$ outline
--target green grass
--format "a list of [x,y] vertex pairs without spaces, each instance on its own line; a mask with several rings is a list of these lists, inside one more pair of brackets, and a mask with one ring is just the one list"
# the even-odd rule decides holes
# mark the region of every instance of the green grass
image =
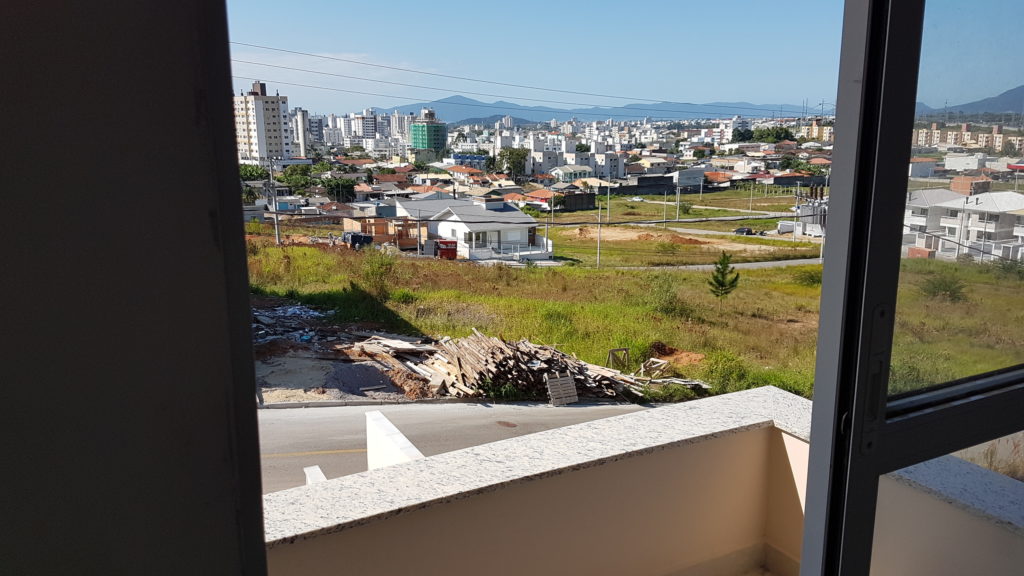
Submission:
[[[612,196],[611,220],[615,222],[630,222],[674,219],[676,215],[675,196],[669,196],[670,205],[661,204],[662,197],[657,197],[657,202],[634,202],[625,197]],[[591,222],[596,223],[598,210],[594,209],[569,212],[560,212],[556,210],[553,219],[555,223],[584,223]],[[705,218],[727,216],[738,216],[744,213],[726,209],[703,209],[691,208],[690,212],[686,213],[680,210],[680,218]],[[606,221],[605,197],[599,197],[598,202],[602,205],[601,212],[602,221]],[[693,202],[690,198],[683,196],[682,202]],[[543,223],[545,214],[537,220]],[[644,197],[651,201],[654,197]]]
[[[610,348],[629,348],[634,370],[647,356],[656,341],[683,350],[706,354],[731,354],[745,369],[743,378],[715,388],[720,391],[771,383],[808,395],[811,388],[818,290],[797,284],[789,273],[773,270],[743,271],[738,289],[725,301],[722,313],[706,286],[707,272],[597,270],[578,267],[544,268],[481,267],[463,262],[399,260],[390,300],[382,301],[372,295],[361,276],[363,254],[298,246],[250,246],[250,277],[254,293],[286,296],[333,311],[335,322],[369,322],[381,328],[405,333],[460,337],[470,334],[473,328],[508,339],[526,338],[536,343],[549,344],[589,362],[604,364]],[[706,379],[716,375],[703,365],[679,368],[678,375]],[[686,394],[677,390],[667,390],[661,397]]]
[[[1003,269],[991,264],[952,263],[913,259],[903,261],[901,267],[900,288],[898,297],[890,383],[890,393],[899,393],[1011,366],[1024,361],[1024,312],[1018,303],[1023,285],[1020,274],[1010,267]],[[963,300],[958,300],[932,288],[935,280],[957,279],[963,284]]]
[[[741,271],[739,287],[725,300],[721,313],[707,286],[708,272],[669,270],[614,270],[569,266],[554,268],[482,267],[462,262],[398,259],[388,301],[382,301],[363,285],[363,253],[298,246],[277,247],[263,241],[249,243],[250,286],[255,293],[285,296],[332,311],[336,322],[359,322],[402,333],[460,337],[470,334],[473,328],[507,339],[524,339],[555,346],[586,361],[604,365],[609,348],[629,348],[634,369],[646,358],[654,342],[707,356],[701,363],[677,368],[677,375],[705,380],[718,393],[771,384],[810,397],[812,388],[820,290],[820,265]],[[905,260],[901,267],[890,391],[896,393],[1018,364],[1024,349],[1024,310],[1018,305],[1024,274],[1020,267]],[[931,277],[951,273],[964,282],[964,302],[929,296],[922,288]],[[666,400],[688,393],[670,389],[651,393]]]

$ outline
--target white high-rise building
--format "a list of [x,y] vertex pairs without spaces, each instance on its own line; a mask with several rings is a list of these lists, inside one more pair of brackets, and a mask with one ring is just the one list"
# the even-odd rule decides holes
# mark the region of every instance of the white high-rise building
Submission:
[[390,127],[392,136],[408,141],[410,138],[410,128],[412,123],[415,118],[414,114],[402,114],[395,110],[390,117]]
[[293,140],[289,116],[287,96],[267,96],[265,83],[254,82],[251,91],[246,94],[234,97],[234,109],[236,140],[239,162],[247,164],[262,164],[274,158],[288,159],[293,157]]
[[309,115],[307,111],[300,107],[296,107],[292,113],[291,126],[294,137],[295,146],[294,150],[299,157],[307,157],[312,142],[309,127]]

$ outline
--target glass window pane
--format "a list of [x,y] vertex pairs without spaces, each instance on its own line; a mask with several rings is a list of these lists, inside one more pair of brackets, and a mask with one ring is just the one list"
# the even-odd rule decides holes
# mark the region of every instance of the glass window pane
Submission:
[[903,393],[1024,363],[1024,316],[1020,296],[1024,281],[1024,184],[1021,180],[1021,151],[1024,147],[1024,66],[1020,65],[1019,34],[1011,18],[992,18],[994,14],[1013,12],[1014,3],[1003,0],[982,0],[970,3],[936,0],[927,3],[917,99],[917,118],[911,138],[912,155],[908,169],[900,280],[889,394]]
[[875,523],[871,575],[984,574],[988,575],[1019,574],[1024,561],[1024,484],[1021,480],[1024,469],[1024,432],[1012,435],[894,472],[880,477]]

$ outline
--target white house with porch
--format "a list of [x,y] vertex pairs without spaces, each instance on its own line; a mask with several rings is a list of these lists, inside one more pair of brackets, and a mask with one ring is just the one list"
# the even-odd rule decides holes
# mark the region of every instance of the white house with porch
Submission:
[[550,259],[553,253],[552,242],[537,234],[537,221],[501,198],[474,198],[469,203],[459,202],[449,206],[430,218],[429,229],[432,237],[458,241],[457,252],[459,257],[474,260],[504,259],[509,260],[532,259]]
[[[934,204],[927,208],[925,219],[926,227],[931,226],[935,228],[918,234],[918,246],[935,250],[935,257],[950,259],[966,254],[982,260],[1001,258],[1017,260],[1024,259],[1024,194],[1006,191],[963,196]],[[934,216],[937,212],[938,219],[936,228]]]

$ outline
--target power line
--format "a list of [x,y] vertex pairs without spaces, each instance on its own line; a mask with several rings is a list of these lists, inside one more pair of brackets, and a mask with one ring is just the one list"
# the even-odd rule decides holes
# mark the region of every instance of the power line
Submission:
[[[310,57],[410,73],[479,83],[549,92],[625,100],[632,101],[673,104],[696,105],[692,103],[596,93],[551,88],[458,76],[360,61],[356,60],[261,45],[241,42],[231,41],[230,44]],[[763,112],[791,112],[780,109],[767,109],[751,107],[723,105],[719,105],[715,108],[743,110],[755,110]]]
[[[503,98],[508,97],[507,95],[443,88],[398,82],[315,70],[236,59],[232,59],[231,62],[274,68],[292,71],[385,84],[446,92],[450,93],[457,92],[464,94]],[[673,109],[619,106],[582,102],[578,102],[522,97],[517,96],[516,99],[538,102],[611,109],[620,109],[635,111],[665,112],[675,114],[704,114],[719,108],[737,108],[735,107],[704,104],[705,110]],[[752,107],[748,110],[773,111]],[[566,110],[554,110],[550,112],[570,112]],[[452,105],[465,105],[460,102]],[[415,100],[424,100],[427,98],[418,98]]]

